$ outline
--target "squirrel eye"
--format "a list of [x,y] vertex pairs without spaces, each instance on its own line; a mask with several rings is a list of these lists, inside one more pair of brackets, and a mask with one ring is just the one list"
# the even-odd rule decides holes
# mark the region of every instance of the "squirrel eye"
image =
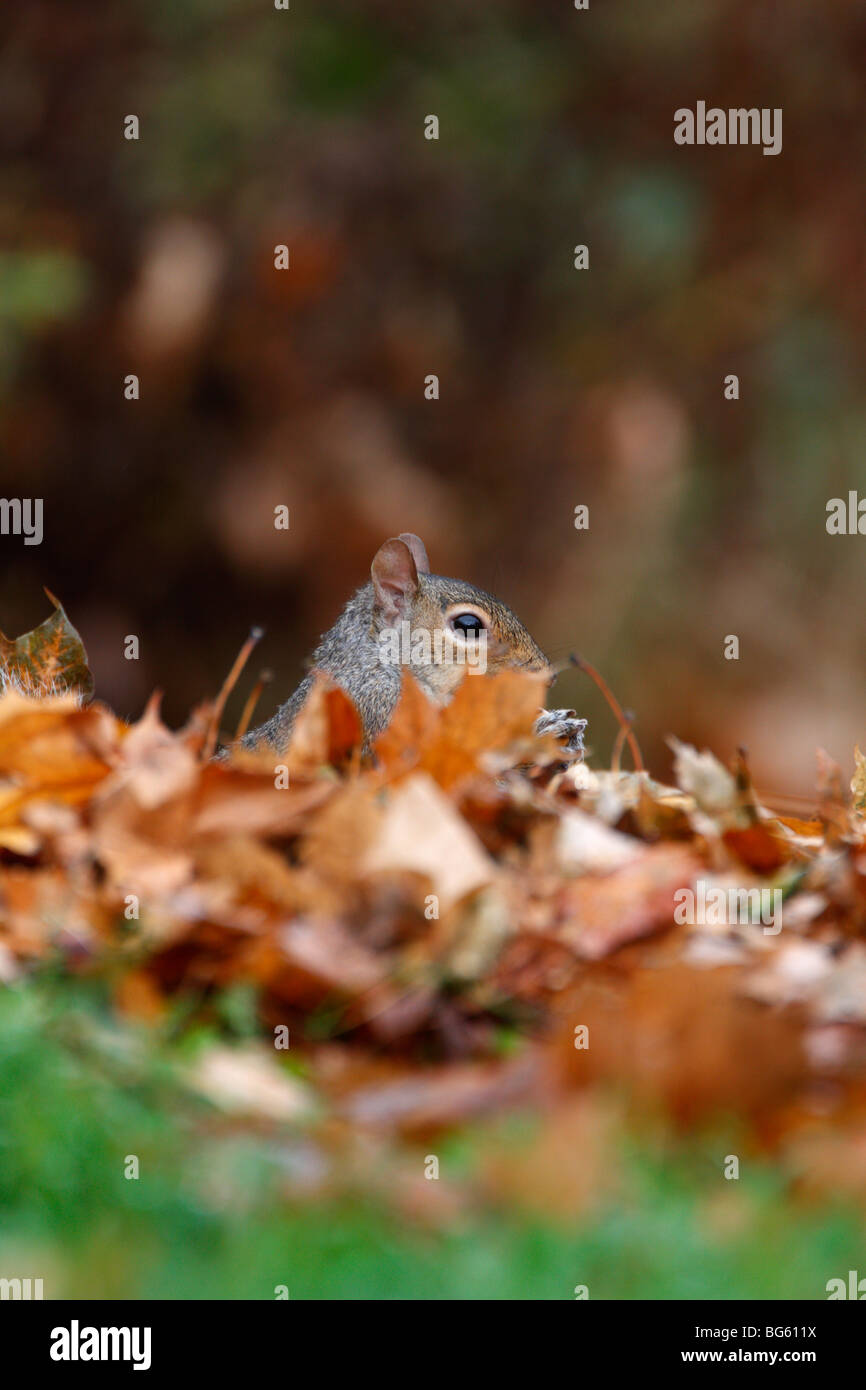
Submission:
[[471,612],[464,612],[453,615],[450,620],[451,625],[454,630],[462,635],[478,635],[486,628],[486,624],[478,614]]

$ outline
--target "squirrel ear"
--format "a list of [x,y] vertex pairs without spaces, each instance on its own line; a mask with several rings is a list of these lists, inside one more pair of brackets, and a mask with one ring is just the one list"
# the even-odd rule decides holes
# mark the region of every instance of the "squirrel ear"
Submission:
[[430,574],[430,567],[426,549],[420,537],[413,533],[400,533],[399,538],[407,545],[413,556],[418,574]]
[[418,589],[418,574],[415,557],[405,540],[401,538],[391,538],[382,545],[375,556],[371,566],[371,575],[376,605],[381,609],[386,621],[392,623],[405,614]]

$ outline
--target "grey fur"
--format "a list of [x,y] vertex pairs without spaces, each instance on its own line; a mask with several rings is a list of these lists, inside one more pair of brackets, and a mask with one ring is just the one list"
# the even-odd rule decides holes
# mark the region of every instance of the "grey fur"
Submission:
[[[372,583],[368,583],[359,590],[347,604],[334,626],[322,637],[310,660],[311,667],[331,677],[353,700],[361,715],[367,742],[387,726],[400,695],[401,677],[399,669],[382,663],[376,638],[375,609]],[[295,720],[314,683],[314,675],[312,671],[269,721],[243,736],[241,746],[254,748],[264,742],[281,752],[286,746]]]
[[[368,582],[350,599],[334,626],[323,635],[310,660],[311,670],[291,696],[266,723],[247,733],[240,741],[242,748],[268,746],[278,753],[286,749],[294,722],[312,687],[317,671],[327,675],[346,692],[360,713],[366,747],[387,727],[400,697],[403,667],[382,661],[378,636],[387,625],[377,604],[372,582]],[[489,666],[541,670],[547,667],[547,658],[509,608],[499,600],[470,584],[429,573],[418,573],[417,590],[406,615],[412,628],[442,628],[445,610],[463,602],[482,606],[492,620]],[[584,721],[567,711],[546,711],[539,722],[545,731],[566,738],[568,751],[582,756]],[[410,664],[408,668],[433,699],[442,699],[441,687],[437,692],[435,668]]]

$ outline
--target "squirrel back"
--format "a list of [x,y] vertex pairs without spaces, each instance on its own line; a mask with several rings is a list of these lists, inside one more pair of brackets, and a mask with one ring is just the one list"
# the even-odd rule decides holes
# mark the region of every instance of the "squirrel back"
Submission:
[[321,639],[311,658],[312,670],[270,720],[243,736],[240,745],[253,748],[264,745],[281,752],[287,745],[293,723],[312,686],[316,671],[325,673],[348,694],[358,709],[367,745],[387,727],[400,696],[403,669],[408,669],[434,702],[447,704],[469,666],[485,672],[511,667],[543,672],[549,666],[544,654],[508,606],[486,592],[466,582],[432,574],[423,542],[415,534],[403,533],[381,545],[371,565],[371,578],[347,603],[336,623]]

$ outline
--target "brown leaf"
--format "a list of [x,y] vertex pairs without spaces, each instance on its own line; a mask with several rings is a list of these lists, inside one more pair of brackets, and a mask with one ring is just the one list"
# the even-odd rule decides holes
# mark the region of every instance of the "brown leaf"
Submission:
[[458,1064],[408,1073],[405,1078],[359,1088],[343,1100],[340,1108],[343,1115],[354,1123],[375,1129],[398,1129],[405,1132],[428,1131],[454,1125],[502,1108],[528,1102],[531,1097],[538,1098],[540,1073],[539,1058],[534,1054],[528,1053],[508,1063]]
[[309,918],[296,920],[284,926],[278,934],[279,947],[288,967],[272,985],[283,998],[294,998],[298,992],[297,976],[308,983],[299,992],[304,993],[310,984],[315,985],[314,996],[336,991],[350,997],[371,989],[384,982],[386,975],[384,964],[376,955],[356,942],[339,922],[325,918]]
[[536,742],[533,730],[549,683],[544,675],[521,671],[506,670],[481,677],[466,675],[449,705],[443,709],[432,736],[423,749],[420,766],[448,791],[484,768],[491,755],[512,745],[523,744],[515,753],[514,762],[525,756],[525,744]]
[[[759,1009],[736,990],[741,974],[736,968],[696,969],[669,962],[666,969],[638,969],[620,974],[615,981],[598,967],[586,973],[576,988],[560,1000],[563,1032],[556,1048],[565,1075],[578,1087],[597,1082],[627,1087],[632,1102],[651,1110],[661,1103],[678,1122],[689,1126],[701,1118],[743,1113],[769,1125],[775,1112],[789,1104],[806,1078],[805,1060],[795,1016]],[[575,1027],[586,1026],[588,1047],[575,1048]]]
[[361,865],[363,873],[373,874],[397,870],[407,870],[426,876],[443,912],[463,897],[491,883],[495,876],[495,867],[472,832],[437,785],[425,773],[417,773],[390,790],[385,801],[385,811],[377,836],[363,858]]
[[756,822],[742,829],[731,828],[724,831],[722,837],[726,845],[741,862],[759,874],[771,874],[789,860],[791,854],[784,842],[774,835],[770,826],[762,822]]
[[311,812],[326,802],[338,789],[337,782],[321,779],[311,784],[302,782],[299,786],[276,787],[272,775],[254,777],[220,764],[211,764],[202,769],[194,800],[187,802],[190,814],[190,832],[196,836],[247,833],[267,836],[287,835],[300,831]]
[[400,698],[388,726],[374,742],[374,753],[382,769],[392,777],[417,765],[423,750],[435,735],[435,731],[442,716],[442,710],[424,692],[416,680],[408,673],[404,673]]
[[142,719],[130,728],[122,744],[117,770],[107,786],[109,792],[119,785],[128,788],[140,806],[150,809],[189,789],[196,780],[199,770],[197,761],[191,749],[176,735],[171,733],[158,717],[159,697],[155,696],[149,701]]
[[288,746],[282,754],[271,754],[273,764],[285,764],[291,777],[313,778],[326,766],[339,766],[363,741],[360,719],[355,706],[343,690],[319,673],[295,721]]
[[0,836],[6,847],[20,853],[33,853],[42,842],[39,819],[31,812],[41,802],[64,803],[73,806],[87,802],[107,776],[119,749],[121,725],[99,704],[80,709],[73,695],[39,700],[7,691],[0,699],[0,778],[6,781],[0,788]]
[[0,632],[0,672],[3,686],[8,683],[23,692],[33,695],[55,695],[67,691],[77,691],[86,698],[93,694],[93,677],[87,665],[87,655],[80,636],[69,620],[60,602],[46,589],[46,593],[54,606],[55,612],[36,628],[12,641]]
[[598,960],[629,942],[673,925],[674,895],[679,888],[691,887],[702,866],[691,850],[684,846],[661,844],[645,850],[637,860],[605,876],[587,874],[569,884],[564,892],[563,905],[566,920],[558,933],[580,956]]

